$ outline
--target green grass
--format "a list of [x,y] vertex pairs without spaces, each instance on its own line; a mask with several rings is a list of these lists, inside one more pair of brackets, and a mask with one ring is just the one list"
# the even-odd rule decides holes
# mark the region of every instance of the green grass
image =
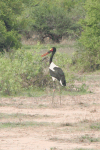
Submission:
[[[84,84],[82,84],[82,85],[78,87],[73,85],[72,87],[68,87],[68,90],[66,86],[66,88],[62,90],[61,94],[64,95],[72,95],[73,96],[78,95],[82,95],[87,94],[92,92],[90,91],[88,91],[88,87]],[[59,93],[58,92],[58,94],[59,94]]]
[[[78,148],[74,149],[71,150],[95,150],[97,149],[85,148]],[[55,147],[53,147],[49,150],[62,150]],[[67,150],[67,149],[66,148],[66,150]]]
[[48,140],[54,141],[65,142],[76,142],[83,143],[87,143],[100,142],[100,138],[99,137],[97,138],[93,137],[89,135],[85,135],[80,137],[68,139],[66,138],[59,138],[55,136],[56,137],[52,137]]
[[56,47],[56,48],[59,53],[63,53],[61,52],[66,53],[70,56],[72,56],[72,54],[75,50],[76,49],[75,44],[72,44],[75,42],[71,41],[67,41],[67,43],[63,44],[55,44],[57,43],[51,44],[41,44],[39,43],[35,45],[24,45],[23,44],[22,49],[29,50],[34,50],[40,48],[42,52],[47,50],[47,52],[50,48],[55,47]]
[[80,138],[81,143],[82,142],[86,142],[84,143],[89,142],[100,142],[100,138],[96,138],[89,135],[85,135],[81,137]]
[[96,130],[100,130],[100,122],[96,122],[98,123],[92,123],[90,126],[91,129]]
[[59,149],[55,147],[51,147],[53,148],[50,148],[50,150],[57,150]]
[[77,148],[75,149],[73,150],[93,150],[95,149],[87,148]]
[[48,44],[40,44],[40,42],[36,43],[38,44],[32,45],[24,45],[23,44],[22,49],[29,49],[36,48],[40,47],[44,49],[44,48],[47,49],[49,47],[64,48],[67,47],[75,47],[75,41],[72,41],[71,40],[67,41],[67,42],[63,44],[62,43],[56,44],[58,43]]
[[49,115],[51,116],[47,115],[37,115],[39,114],[33,115],[29,114],[17,113],[8,114],[6,113],[0,113],[0,119],[4,119],[13,118],[44,118],[42,117],[48,118],[53,116]]
[[[45,88],[41,89],[43,88],[32,88],[31,86],[31,88],[24,90],[21,91],[15,95],[13,95],[18,97],[19,96],[32,97],[36,97],[47,96],[49,96],[47,95],[52,96],[52,94],[53,88],[49,88],[49,94]],[[72,95],[73,96],[78,95],[82,95],[87,94],[92,92],[88,91],[88,87],[85,85],[83,84],[79,87],[76,86],[72,87],[67,87],[69,88],[66,87],[61,90],[61,95]],[[59,95],[58,87],[55,92],[55,95]],[[12,96],[8,96],[6,95],[7,96],[2,95],[0,96],[3,97],[10,97]],[[73,89],[74,88],[76,89]]]
[[27,97],[40,97],[46,95],[45,89],[39,88],[30,88],[26,90],[22,90],[24,91],[16,95],[18,96],[22,96],[23,95]]
[[73,96],[80,95],[84,95],[89,93],[91,92],[83,91],[75,91],[71,90],[73,91],[62,91],[62,95],[68,95]]
[[27,122],[12,122],[0,123],[0,129],[7,128],[12,128],[21,127],[19,128],[24,127],[33,127],[31,126],[37,127],[42,126],[40,127],[44,126],[48,126],[52,125],[52,124],[45,122],[31,122],[25,121]]
[[20,117],[24,118],[31,117],[36,117],[33,115],[28,115],[20,113],[14,113],[10,114],[4,113],[0,113],[0,119],[15,118],[19,118]]
[[[95,81],[93,82],[98,81],[100,80],[100,75],[96,75],[92,74],[90,75],[86,75],[85,77],[87,81]],[[99,73],[100,73],[100,72],[99,71]]]

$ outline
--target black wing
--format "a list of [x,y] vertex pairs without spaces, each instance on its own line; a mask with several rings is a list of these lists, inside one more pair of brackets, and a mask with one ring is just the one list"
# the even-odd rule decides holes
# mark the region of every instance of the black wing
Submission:
[[66,86],[66,82],[64,73],[62,69],[58,67],[54,67],[53,70],[54,70],[53,72],[50,68],[49,71],[51,76],[54,77],[59,81],[61,81],[63,86]]

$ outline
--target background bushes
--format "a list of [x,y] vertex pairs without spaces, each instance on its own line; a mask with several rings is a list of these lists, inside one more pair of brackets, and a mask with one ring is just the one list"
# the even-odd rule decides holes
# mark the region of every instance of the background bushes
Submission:
[[76,60],[76,62],[77,66],[81,66],[79,68],[85,71],[94,71],[98,69],[100,69],[100,1],[98,0],[92,1],[94,0],[89,0],[84,3],[84,7],[86,12],[85,18],[84,19],[80,19],[79,23],[81,24],[82,30],[83,30],[79,39],[79,43],[77,53],[75,54]]
[[23,6],[22,8],[22,2],[18,0],[8,0],[10,1],[6,0],[1,0],[0,3],[0,51],[3,52],[5,50],[9,52],[11,48],[19,49],[17,48],[21,47],[21,41],[20,43],[21,37],[19,33],[17,18],[20,14],[21,15],[22,10]]

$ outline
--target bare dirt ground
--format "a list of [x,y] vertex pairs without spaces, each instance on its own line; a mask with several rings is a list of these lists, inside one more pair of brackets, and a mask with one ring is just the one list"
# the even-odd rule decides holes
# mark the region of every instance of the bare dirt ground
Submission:
[[100,125],[100,82],[96,82],[88,82],[90,89],[93,93],[88,94],[84,95],[72,96],[66,95],[62,96],[62,105],[59,105],[59,96],[55,95],[55,104],[53,105],[51,104],[52,96],[34,97],[24,97],[2,98],[0,100],[0,150],[81,150],[100,150],[100,127],[97,125]]

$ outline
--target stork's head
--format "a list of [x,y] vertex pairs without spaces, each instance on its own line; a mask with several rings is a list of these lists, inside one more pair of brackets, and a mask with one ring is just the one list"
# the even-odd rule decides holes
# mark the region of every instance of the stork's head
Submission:
[[50,51],[55,53],[56,52],[56,48],[54,47],[52,47]]
[[54,47],[52,47],[49,51],[42,55],[41,56],[41,57],[45,56],[50,53],[52,52],[54,54],[56,52],[56,48]]

